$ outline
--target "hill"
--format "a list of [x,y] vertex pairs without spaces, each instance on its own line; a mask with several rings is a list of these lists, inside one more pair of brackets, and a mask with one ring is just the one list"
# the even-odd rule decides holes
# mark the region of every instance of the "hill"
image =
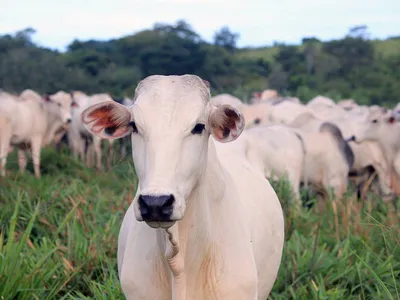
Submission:
[[[243,48],[238,50],[237,56],[240,58],[256,60],[261,59],[265,60],[269,62],[274,62],[276,56],[280,50],[280,46],[269,46],[271,47],[248,48]],[[394,56],[399,55],[400,43],[400,38],[390,38],[386,40],[372,40],[371,43],[373,44],[376,57],[387,58]],[[295,45],[299,51],[304,51],[304,45]]]

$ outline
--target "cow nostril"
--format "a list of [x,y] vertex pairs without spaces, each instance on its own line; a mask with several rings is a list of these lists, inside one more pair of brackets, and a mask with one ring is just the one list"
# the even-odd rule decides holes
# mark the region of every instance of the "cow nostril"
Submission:
[[173,207],[175,200],[174,195],[160,195],[156,196],[148,195],[139,195],[138,201],[140,212],[144,221],[148,221],[153,220],[151,221],[169,220],[173,212]]

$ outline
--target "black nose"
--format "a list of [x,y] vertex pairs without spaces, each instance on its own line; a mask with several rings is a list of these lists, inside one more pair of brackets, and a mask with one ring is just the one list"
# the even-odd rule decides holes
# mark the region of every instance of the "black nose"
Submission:
[[143,221],[170,221],[173,211],[173,207],[175,200],[173,195],[161,195],[157,196],[147,195],[140,195],[138,201],[140,211]]
[[70,118],[69,117],[66,121],[67,123],[71,123],[72,119]]

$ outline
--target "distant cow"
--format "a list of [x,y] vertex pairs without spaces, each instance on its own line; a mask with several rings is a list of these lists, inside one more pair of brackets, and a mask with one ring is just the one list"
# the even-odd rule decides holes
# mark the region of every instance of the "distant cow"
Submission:
[[307,171],[304,180],[317,186],[322,186],[325,192],[329,193],[329,189],[333,189],[335,200],[342,197],[347,188],[348,175],[354,163],[354,153],[348,144],[344,139],[340,130],[337,126],[332,123],[320,120],[310,113],[306,113],[297,117],[291,124],[302,137],[306,146],[306,159]]
[[264,174],[266,178],[273,179],[278,179],[286,176],[292,189],[292,193],[295,199],[300,203],[301,199],[299,190],[302,174],[306,167],[305,162],[305,146],[301,136],[292,129],[285,125],[273,125],[271,126],[256,126],[246,130],[242,134],[238,139],[231,143],[227,144],[228,147],[246,157],[249,161],[252,164]]
[[[74,101],[80,105],[72,110],[72,123],[68,131],[68,141],[75,158],[80,157],[88,166],[92,166],[94,155],[96,155],[96,167],[99,171],[103,169],[102,156],[101,141],[102,139],[97,136],[92,135],[83,125],[81,119],[81,114],[83,110],[92,105],[106,101],[112,101],[112,98],[107,94],[96,94],[89,96],[79,91],[74,91],[72,94]],[[108,144],[107,164],[109,169],[111,167],[112,149],[113,140],[109,140]]]
[[222,143],[233,141],[240,135],[244,127],[244,120],[238,110],[228,105],[217,107],[210,104],[210,86],[195,75],[171,76],[152,75],[142,80],[136,89],[135,103],[130,109],[113,101],[101,103],[88,108],[82,113],[83,122],[90,132],[102,138],[114,139],[132,135],[133,160],[139,181],[137,193],[124,218],[119,236],[118,255],[118,267],[122,288],[127,299],[143,300],[186,299],[196,300],[213,299],[266,299],[275,281],[280,264],[284,240],[284,227],[282,210],[277,195],[262,174],[251,166],[242,155],[227,150]]
[[2,161],[0,165],[1,175],[5,176],[6,172],[5,167],[9,147],[15,146],[18,147],[19,165],[21,171],[24,171],[27,163],[24,150],[31,149],[35,175],[39,178],[41,176],[40,171],[40,156],[41,148],[49,144],[53,139],[57,131],[61,127],[71,122],[71,107],[75,105],[71,97],[66,96],[66,93],[62,92],[42,98],[41,96],[32,90],[25,90],[17,97],[7,93],[2,93],[0,101],[0,157]]

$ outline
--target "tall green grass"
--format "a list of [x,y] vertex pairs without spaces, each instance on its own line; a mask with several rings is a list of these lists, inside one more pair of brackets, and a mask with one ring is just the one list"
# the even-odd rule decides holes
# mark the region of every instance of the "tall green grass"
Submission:
[[[124,214],[133,198],[137,181],[130,158],[116,163],[112,170],[105,172],[97,172],[84,166],[66,154],[58,155],[51,149],[45,149],[42,158],[42,179],[38,180],[31,173],[19,174],[14,158],[10,160],[8,176],[0,179],[0,299],[124,299],[118,279],[116,257],[118,232]],[[400,213],[391,205],[385,204],[372,196],[364,203],[359,202],[350,194],[340,203],[315,206],[311,210],[294,208],[291,203],[287,185],[284,181],[273,183],[284,207],[286,240],[281,268],[270,299],[399,299],[400,289]]]

